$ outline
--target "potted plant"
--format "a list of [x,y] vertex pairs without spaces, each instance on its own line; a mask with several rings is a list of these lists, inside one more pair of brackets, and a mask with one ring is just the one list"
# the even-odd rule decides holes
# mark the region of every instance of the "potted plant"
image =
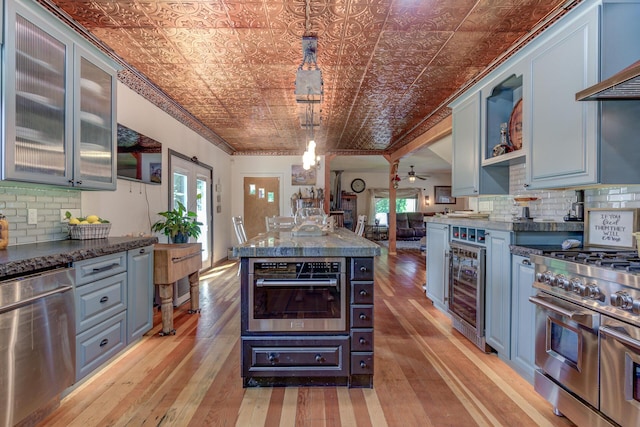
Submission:
[[166,219],[160,220],[152,225],[151,230],[155,232],[161,232],[170,238],[173,243],[187,243],[190,236],[197,238],[201,233],[201,227],[202,223],[197,221],[197,214],[191,211],[187,211],[185,207],[180,201],[175,201],[177,207],[172,210],[157,213]]

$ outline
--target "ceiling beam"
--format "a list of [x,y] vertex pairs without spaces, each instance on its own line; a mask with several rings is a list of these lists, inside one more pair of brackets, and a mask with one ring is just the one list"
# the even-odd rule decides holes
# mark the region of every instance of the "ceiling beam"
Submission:
[[452,133],[452,115],[450,115],[444,119],[414,140],[395,151],[396,152],[391,153],[387,159],[391,163],[421,148],[432,144],[448,135]]

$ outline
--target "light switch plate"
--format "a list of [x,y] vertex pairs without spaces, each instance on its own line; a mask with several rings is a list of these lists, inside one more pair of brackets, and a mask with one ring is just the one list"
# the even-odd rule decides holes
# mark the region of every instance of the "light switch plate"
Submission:
[[37,209],[28,209],[28,214],[27,223],[30,225],[37,225]]

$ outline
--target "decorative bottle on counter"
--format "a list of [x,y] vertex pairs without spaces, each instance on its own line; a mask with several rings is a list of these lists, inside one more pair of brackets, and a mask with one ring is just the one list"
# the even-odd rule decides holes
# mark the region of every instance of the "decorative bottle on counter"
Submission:
[[0,214],[0,250],[4,249],[8,246],[9,240],[9,226],[8,222],[6,218],[3,214]]

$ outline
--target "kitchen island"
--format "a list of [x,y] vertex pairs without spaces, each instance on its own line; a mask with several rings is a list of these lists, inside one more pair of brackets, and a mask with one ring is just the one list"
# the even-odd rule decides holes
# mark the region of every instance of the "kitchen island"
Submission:
[[297,236],[292,232],[275,231],[261,234],[234,248],[233,255],[239,256],[241,264],[241,319],[242,351],[241,371],[244,386],[303,385],[343,385],[351,387],[373,387],[373,317],[374,257],[381,253],[380,246],[343,228],[320,236]]

